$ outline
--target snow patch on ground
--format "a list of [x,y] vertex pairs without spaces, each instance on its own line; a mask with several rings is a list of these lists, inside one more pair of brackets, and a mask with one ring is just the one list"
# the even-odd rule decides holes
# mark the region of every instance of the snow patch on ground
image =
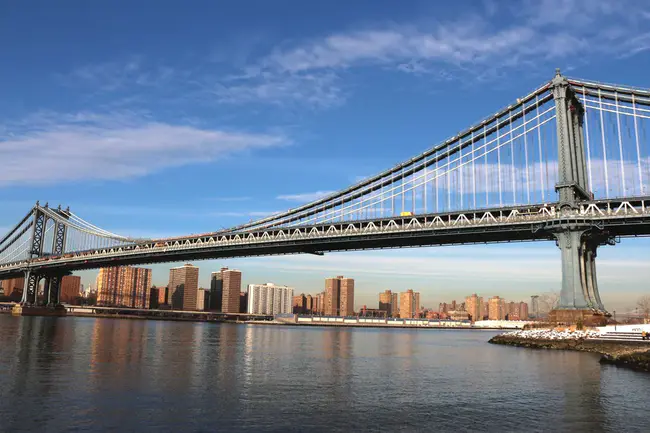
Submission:
[[504,333],[503,336],[529,339],[548,340],[573,340],[595,338],[599,338],[601,335],[599,331],[593,330],[573,331],[569,330],[562,330],[562,331],[550,329],[533,329],[531,330],[520,330]]

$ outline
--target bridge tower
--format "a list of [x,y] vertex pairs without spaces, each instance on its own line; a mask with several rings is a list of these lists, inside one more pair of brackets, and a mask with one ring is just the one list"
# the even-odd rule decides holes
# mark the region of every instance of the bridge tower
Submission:
[[[59,271],[51,273],[35,272],[29,269],[25,271],[23,296],[20,303],[25,306],[30,306],[38,304],[38,287],[41,280],[44,280],[44,305],[54,307],[60,303],[60,285],[64,274]],[[45,253],[46,236],[48,221],[53,218],[48,216],[46,212],[48,210],[52,211],[46,203],[43,211],[38,201],[32,211],[32,218],[31,247],[29,250],[28,258],[31,260],[43,257]],[[52,256],[60,256],[64,254],[67,231],[67,226],[64,222],[54,220],[54,233],[52,241],[51,252]],[[54,211],[64,219],[69,219],[69,209],[63,211],[60,206]]]
[[[45,304],[48,306],[57,306],[60,302],[60,284],[64,274],[58,273],[46,275],[45,279],[44,292]],[[62,256],[64,252],[67,230],[67,226],[63,222],[55,221],[54,234],[52,244],[52,256]],[[60,205],[55,212],[65,219],[69,219],[69,208],[63,211]]]
[[[29,251],[29,258],[33,259],[42,257],[44,248],[45,238],[45,234],[47,223],[47,215],[41,210],[38,200],[32,211],[32,215],[33,221],[31,239],[31,247]],[[25,273],[23,294],[21,304],[36,304],[38,295],[38,287],[40,280],[40,276],[32,272],[28,269]]]
[[583,122],[585,111],[566,78],[557,69],[556,74],[551,83],[552,93],[555,101],[558,150],[558,182],[555,187],[559,197],[560,218],[546,227],[552,233],[561,252],[562,268],[562,283],[559,304],[555,313],[555,319],[564,322],[572,322],[591,314],[607,314],[598,293],[595,262],[598,245],[613,244],[613,239],[587,218],[577,218],[576,214],[583,202],[591,200],[593,196],[588,181],[583,126]]

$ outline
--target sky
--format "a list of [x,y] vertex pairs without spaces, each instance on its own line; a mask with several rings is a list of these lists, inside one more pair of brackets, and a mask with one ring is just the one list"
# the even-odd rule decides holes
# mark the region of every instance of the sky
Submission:
[[[646,71],[650,68],[650,4],[642,0],[534,0],[518,2],[490,0],[460,0],[451,2],[369,0],[316,2],[282,0],[192,1],[153,0],[96,2],[66,0],[1,2],[0,8],[0,234],[5,232],[27,213],[36,200],[70,207],[73,212],[103,229],[131,237],[158,237],[214,231],[298,206],[381,171],[426,150],[533,90],[552,77],[557,66],[568,76],[649,88]],[[510,300],[527,300],[534,294],[560,290],[560,251],[551,243],[542,243],[410,249],[194,262],[201,268],[200,283],[207,287],[210,272],[226,265],[243,271],[243,284],[272,281],[309,294],[324,290],[324,278],[342,274],[356,279],[356,305],[376,306],[379,291],[420,290],[422,305],[432,306],[477,292],[484,296],[501,295]],[[650,242],[642,239],[623,240],[620,244],[599,249],[598,274],[602,298],[609,309],[633,309],[637,298],[650,290]],[[165,286],[171,264],[153,265],[153,283]],[[95,271],[81,273],[84,284],[94,283]]]

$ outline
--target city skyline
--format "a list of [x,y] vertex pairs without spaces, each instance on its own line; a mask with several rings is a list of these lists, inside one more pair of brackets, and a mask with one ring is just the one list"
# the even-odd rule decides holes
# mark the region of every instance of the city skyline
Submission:
[[[298,4],[292,12],[303,25],[279,25],[274,8],[258,5],[266,19],[249,21],[249,6],[243,4],[209,5],[187,12],[197,28],[210,26],[210,39],[190,32],[170,35],[151,15],[164,12],[133,4],[129,11],[134,22],[120,22],[120,33],[110,26],[116,11],[74,9],[48,8],[47,13],[27,20],[28,6],[14,5],[15,18],[0,29],[0,38],[17,41],[6,50],[6,63],[21,66],[2,70],[0,112],[0,158],[11,163],[12,170],[0,170],[0,234],[4,234],[38,200],[66,206],[103,229],[132,237],[161,237],[213,231],[286,210],[345,187],[419,153],[516,100],[552,77],[557,66],[567,75],[648,88],[646,35],[649,25],[639,7],[608,8],[606,2],[527,2],[519,8],[493,2],[460,2],[433,7],[422,2],[378,8],[362,0],[343,17],[326,8],[314,16]],[[320,276],[342,273],[357,277],[356,305],[371,304],[375,291],[412,289],[422,294],[422,303],[433,304],[474,291],[487,295],[497,292],[508,298],[526,298],[533,294],[560,290],[559,251],[552,243],[542,243],[328,254],[324,257],[294,256],[199,262],[201,287],[208,287],[207,274],[225,265],[243,270],[246,284],[271,280],[310,292],[318,290]],[[627,239],[619,245],[598,250],[598,278],[602,299],[609,310],[631,308],[649,286],[650,241]],[[79,19],[98,23],[84,35],[85,45],[71,32],[46,32],[52,23],[71,30]],[[153,283],[164,286],[166,270],[183,262],[152,266]],[[93,283],[92,272],[79,273],[85,286]],[[52,159],[33,159],[33,155],[47,150]],[[29,42],[18,36],[33,28]],[[160,34],[154,42],[142,34]],[[269,167],[283,176],[269,176]]]
[[[294,287],[297,293],[317,293],[323,290],[323,279],[338,274],[351,275],[355,280],[355,309],[375,304],[377,292],[389,289],[397,293],[410,288],[421,293],[421,305],[432,306],[455,298],[459,301],[471,292],[486,297],[497,295],[510,299],[528,299],[533,295],[559,291],[561,277],[559,251],[552,243],[540,243],[546,247],[541,253],[531,244],[497,245],[505,251],[500,255],[491,253],[476,261],[475,279],[468,277],[463,258],[465,247],[447,247],[408,249],[386,253],[375,251],[327,254],[323,257],[309,256],[295,256],[297,263],[285,264],[282,257],[271,257],[230,260],[210,260],[193,262],[199,269],[199,287],[210,288],[210,273],[226,267],[242,270],[242,286],[271,282]],[[617,247],[603,247],[599,252],[598,273],[603,301],[612,310],[634,309],[638,298],[647,291],[647,283],[633,284],[639,279],[650,280],[650,251],[639,248],[635,260],[616,260]],[[167,284],[169,269],[178,263],[168,263],[149,266],[153,271],[152,282],[159,287]],[[78,272],[85,287],[89,283],[93,284],[97,270]],[[629,270],[624,275],[618,275],[618,267]],[[485,253],[493,251],[491,247],[484,246]],[[629,238],[625,243],[637,241]],[[389,286],[386,281],[395,282]]]

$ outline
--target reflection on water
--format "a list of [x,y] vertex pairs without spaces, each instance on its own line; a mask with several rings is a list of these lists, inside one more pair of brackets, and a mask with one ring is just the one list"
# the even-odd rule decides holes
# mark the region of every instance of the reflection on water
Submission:
[[599,365],[595,355],[569,352],[537,351],[487,345],[490,332],[285,327],[73,318],[20,318],[2,315],[0,325],[0,431],[190,431],[432,431],[646,431],[649,418],[650,375]]

